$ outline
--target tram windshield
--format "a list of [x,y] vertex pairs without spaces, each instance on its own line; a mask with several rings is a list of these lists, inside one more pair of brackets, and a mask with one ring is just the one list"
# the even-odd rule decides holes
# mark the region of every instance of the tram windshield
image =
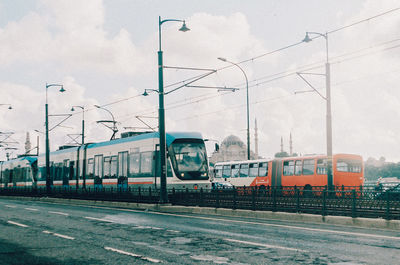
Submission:
[[187,139],[183,140],[175,140],[169,148],[169,152],[172,164],[177,177],[183,180],[189,180],[208,179],[208,168],[206,152],[205,146],[203,140],[190,140]]

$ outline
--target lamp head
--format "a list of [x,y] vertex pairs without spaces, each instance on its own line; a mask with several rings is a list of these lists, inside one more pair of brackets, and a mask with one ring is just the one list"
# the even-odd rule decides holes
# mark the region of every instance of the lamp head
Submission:
[[227,62],[227,59],[222,57],[218,57],[217,59],[223,61],[223,62]]
[[12,106],[11,105],[7,108],[11,110],[12,108]]
[[309,37],[309,33],[307,32],[306,32],[306,36],[305,37],[302,41],[307,43],[312,41],[313,40]]
[[145,96],[148,96],[149,95],[146,90],[145,90],[143,94],[141,95]]
[[61,88],[59,91],[61,92],[65,92],[66,91],[63,87],[62,85]]
[[75,111],[74,106],[73,108],[72,106],[71,111]]
[[102,108],[98,105],[93,105],[97,108]]
[[183,25],[182,26],[179,30],[180,31],[185,32],[190,30],[186,25],[185,21],[183,21]]

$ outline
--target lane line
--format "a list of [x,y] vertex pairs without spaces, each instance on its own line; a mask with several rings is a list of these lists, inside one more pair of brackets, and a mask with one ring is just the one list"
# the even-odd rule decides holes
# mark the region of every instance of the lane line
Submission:
[[64,235],[57,233],[52,232],[45,230],[41,232],[44,232],[42,233],[48,234],[62,238],[72,240],[76,239],[73,237],[69,237],[71,236]]
[[[358,236],[375,238],[396,240],[400,240],[400,237],[380,235],[360,233],[326,229],[310,228],[298,226],[284,225],[263,223],[251,221],[234,220],[221,218],[204,217],[200,216],[188,215],[177,214],[157,212],[152,212],[148,211],[127,209],[113,208],[105,206],[94,206],[75,204],[68,204],[45,202],[39,202],[42,203],[47,203],[59,205],[65,205],[81,207],[94,208],[99,209],[114,210],[126,212],[131,212],[142,213],[171,216],[181,217],[194,219],[199,219],[216,221],[220,221],[236,223],[241,223],[246,224],[267,226],[274,227],[278,227],[290,229],[311,231],[318,232],[337,234]],[[107,220],[101,220],[104,221],[109,221]],[[352,227],[344,226],[350,228]]]
[[155,263],[161,263],[161,261],[157,259],[147,257],[133,253],[117,249],[109,247],[104,247],[104,249],[115,252],[121,254],[130,256],[142,259],[143,260],[144,260]]
[[5,207],[12,208],[16,208],[16,206],[12,205],[5,205]]
[[224,238],[223,240],[231,242],[245,244],[249,245],[262,247],[269,248],[280,249],[293,251],[300,252],[309,252],[304,250],[299,249],[286,247],[275,245],[273,245],[261,243],[252,242],[239,240],[234,239]]
[[23,224],[11,221],[7,221],[7,223],[15,225],[22,227],[30,227],[27,225]]
[[25,210],[34,211],[38,211],[38,209],[32,208],[24,208]]
[[90,217],[83,217],[86,219],[100,221],[106,222],[115,223],[114,221],[105,219]]
[[165,230],[168,232],[176,233],[180,233],[180,231],[174,230]]
[[52,211],[48,211],[48,213],[57,214],[58,215],[69,216],[69,214],[67,213]]
[[53,235],[58,237],[66,239],[73,240],[76,238],[72,237],[69,236],[56,233],[53,233]]

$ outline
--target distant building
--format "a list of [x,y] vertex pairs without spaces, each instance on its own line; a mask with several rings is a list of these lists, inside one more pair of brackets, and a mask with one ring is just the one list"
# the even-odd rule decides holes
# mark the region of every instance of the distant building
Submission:
[[[239,137],[232,135],[230,135],[223,140],[221,144],[218,152],[214,152],[211,157],[210,160],[210,164],[213,164],[217,162],[229,161],[246,160],[247,160],[247,156],[246,154],[247,150],[247,146],[241,141]],[[254,152],[250,152],[250,158],[252,159],[256,159],[257,157]]]

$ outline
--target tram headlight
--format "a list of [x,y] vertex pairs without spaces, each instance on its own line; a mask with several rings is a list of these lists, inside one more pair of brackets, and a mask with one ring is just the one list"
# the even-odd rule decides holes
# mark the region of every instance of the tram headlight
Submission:
[[181,177],[184,177],[184,173],[181,173]]
[[207,176],[207,173],[204,173],[200,175],[203,177]]

